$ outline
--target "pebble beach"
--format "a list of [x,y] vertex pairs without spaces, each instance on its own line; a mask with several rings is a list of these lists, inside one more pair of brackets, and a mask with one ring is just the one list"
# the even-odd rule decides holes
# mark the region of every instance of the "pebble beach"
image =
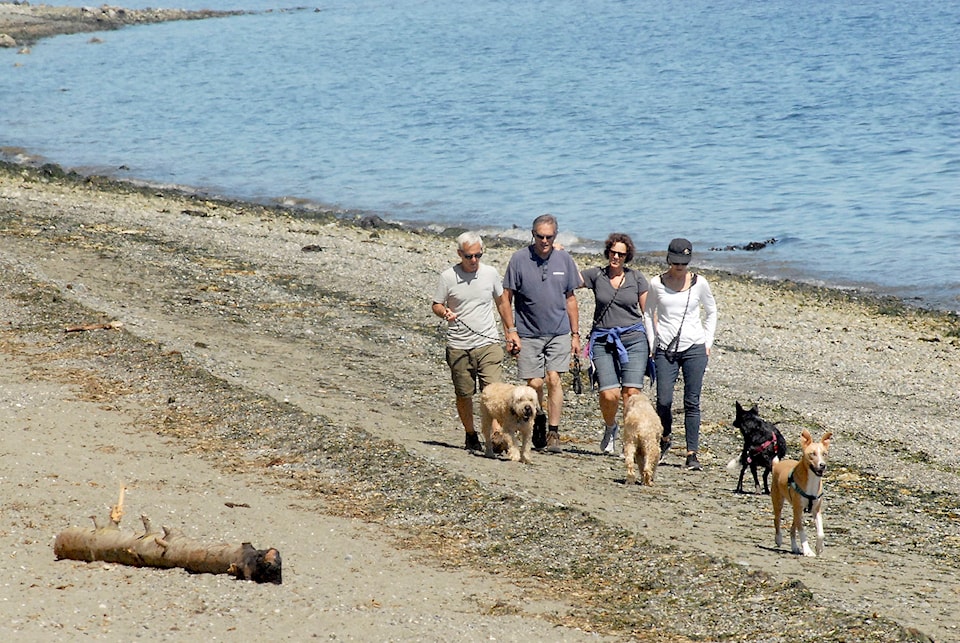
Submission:
[[[599,454],[600,415],[594,396],[567,394],[560,455],[537,454],[529,467],[464,452],[430,294],[436,274],[455,259],[454,235],[404,229],[346,212],[302,212],[55,172],[57,168],[5,165],[0,176],[0,261],[3,265],[4,423],[5,475],[17,492],[4,500],[5,540],[20,569],[8,583],[0,621],[14,632],[38,635],[56,628],[114,638],[175,639],[185,634],[154,609],[188,609],[191,631],[226,631],[226,638],[279,632],[290,641],[327,633],[349,640],[526,639],[533,635],[556,640],[642,636],[647,640],[950,640],[956,637],[958,412],[957,319],[822,289],[707,272],[720,307],[720,325],[705,384],[702,475],[682,470],[679,450],[659,468],[655,487],[625,486],[623,460]],[[131,508],[202,537],[249,540],[284,554],[284,585],[267,589],[220,577],[53,560],[52,541],[58,531],[105,513],[124,484]],[[821,558],[804,560],[774,546],[768,497],[733,494],[738,472],[724,466],[741,448],[732,413],[737,401],[757,404],[766,418],[779,423],[795,456],[800,429],[834,432],[825,503],[826,549]],[[150,592],[149,632],[122,616],[140,592]],[[488,238],[484,260],[502,270],[516,243]],[[93,322],[122,327],[66,334],[65,327]],[[652,275],[664,258],[643,257],[636,266]],[[117,596],[112,606],[90,608],[90,595]],[[593,312],[589,293],[579,294],[582,320]],[[795,624],[792,632],[770,630],[770,622]],[[599,257],[576,256],[581,267],[597,264]],[[419,594],[403,588],[420,573]]]

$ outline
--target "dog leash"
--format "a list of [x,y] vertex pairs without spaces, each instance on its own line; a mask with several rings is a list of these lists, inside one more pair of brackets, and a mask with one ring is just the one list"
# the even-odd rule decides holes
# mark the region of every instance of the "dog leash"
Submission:
[[581,395],[583,390],[581,363],[578,355],[573,355],[573,365],[571,369],[572,381],[572,389],[576,395]]
[[[496,337],[490,337],[470,327],[468,324],[458,318],[453,322],[461,325],[470,332],[482,338],[498,343],[504,340],[498,336]],[[449,322],[441,321],[438,324],[438,333],[446,335],[443,324],[447,324],[449,329]]]

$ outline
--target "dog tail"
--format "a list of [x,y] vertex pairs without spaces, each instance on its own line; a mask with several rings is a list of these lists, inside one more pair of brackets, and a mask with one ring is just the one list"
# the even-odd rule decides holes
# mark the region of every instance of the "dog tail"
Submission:
[[729,461],[726,467],[727,469],[734,470],[740,463],[740,457],[738,456]]

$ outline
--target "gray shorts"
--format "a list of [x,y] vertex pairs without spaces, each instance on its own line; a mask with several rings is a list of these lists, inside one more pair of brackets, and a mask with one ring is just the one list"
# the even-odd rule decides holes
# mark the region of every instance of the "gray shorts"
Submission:
[[564,373],[568,371],[572,353],[572,337],[569,333],[564,335],[529,338],[521,338],[522,348],[517,360],[518,377],[525,380],[537,378],[544,378],[547,372]]

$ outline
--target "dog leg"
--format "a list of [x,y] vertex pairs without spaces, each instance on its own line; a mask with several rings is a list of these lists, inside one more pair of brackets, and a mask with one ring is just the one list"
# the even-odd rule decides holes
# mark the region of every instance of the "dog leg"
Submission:
[[485,457],[490,458],[494,458],[493,442],[492,438],[493,432],[493,418],[485,408],[481,408],[481,432],[484,438],[485,450]]
[[764,495],[770,495],[770,489],[768,483],[772,468],[765,468],[763,477],[764,487]]
[[741,469],[737,487],[735,492],[740,494],[744,494],[743,487],[743,482],[746,470],[748,465],[744,464]]
[[520,461],[525,464],[532,464],[532,425],[530,422],[526,422],[520,427],[521,443],[520,448],[521,454]]
[[634,439],[631,439],[624,443],[624,455],[626,466],[626,485],[632,485],[637,483],[636,458],[637,447]]
[[653,477],[654,471],[653,462],[657,462],[660,458],[654,459],[651,458],[652,455],[645,450],[637,453],[637,465],[641,472],[641,476],[642,484],[646,486],[652,486],[653,482]]
[[[802,505],[801,507],[798,501],[793,503],[793,521],[791,525],[791,551],[795,554],[814,555],[808,544],[804,526]],[[798,547],[798,535],[800,544]]]
[[822,515],[818,506],[814,515],[814,522],[816,530],[816,539],[817,537],[815,555],[819,556],[822,554],[824,546],[824,535]]
[[659,438],[654,438],[648,442],[647,448],[644,455],[644,462],[645,480],[644,485],[652,486],[654,482],[657,467],[660,459]]
[[773,507],[775,534],[775,542],[778,548],[782,546],[781,515],[784,501],[779,488],[775,481],[774,489],[771,495],[771,499]]
[[517,429],[516,425],[512,422],[508,423],[509,428],[503,426],[503,433],[508,445],[507,455],[510,461],[518,462],[521,458],[520,450],[518,446],[516,433]]
[[751,472],[755,483],[755,487],[754,491],[755,495],[759,495],[760,489],[757,467],[756,463],[752,462],[751,461],[750,466]]

